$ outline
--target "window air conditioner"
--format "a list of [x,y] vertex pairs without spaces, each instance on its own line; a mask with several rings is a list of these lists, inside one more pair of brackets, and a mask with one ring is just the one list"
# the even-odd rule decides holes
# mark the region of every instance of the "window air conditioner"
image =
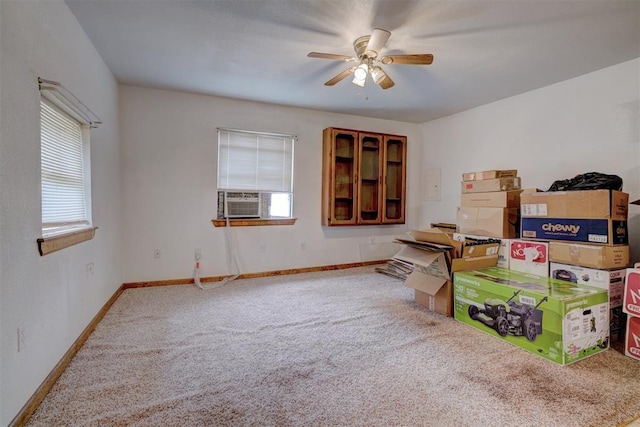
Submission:
[[226,191],[224,199],[224,216],[227,218],[261,218],[261,209],[260,194],[257,192],[246,192]]

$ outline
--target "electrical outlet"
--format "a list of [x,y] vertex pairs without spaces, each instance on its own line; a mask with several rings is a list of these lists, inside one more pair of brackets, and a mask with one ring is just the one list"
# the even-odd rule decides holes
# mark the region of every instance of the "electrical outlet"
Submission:
[[154,259],[160,259],[161,257],[161,250],[159,249],[155,249],[154,252]]
[[194,256],[196,260],[200,260],[201,258],[201,249],[199,248],[195,248],[194,251]]
[[94,271],[95,267],[93,262],[86,264],[86,275],[87,277],[92,276],[94,275]]
[[17,330],[17,352],[24,350],[26,343],[25,335],[25,331],[23,327],[18,327]]
[[370,242],[368,243],[372,244],[375,244],[376,242],[376,238],[373,236],[370,237]]
[[266,252],[266,243],[264,242],[260,242],[259,248],[260,246],[260,252]]
[[302,251],[306,250],[306,242],[301,242],[300,245],[300,250],[302,250]]

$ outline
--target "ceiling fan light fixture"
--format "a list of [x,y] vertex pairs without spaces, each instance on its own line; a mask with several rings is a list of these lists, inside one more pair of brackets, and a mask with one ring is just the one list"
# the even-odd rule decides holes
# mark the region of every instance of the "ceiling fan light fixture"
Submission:
[[368,72],[368,66],[364,63],[359,66],[358,66],[354,72],[354,80],[360,80],[364,81],[366,79]]
[[386,73],[379,67],[374,67],[371,71],[371,75],[373,79],[376,84],[380,84],[386,77]]

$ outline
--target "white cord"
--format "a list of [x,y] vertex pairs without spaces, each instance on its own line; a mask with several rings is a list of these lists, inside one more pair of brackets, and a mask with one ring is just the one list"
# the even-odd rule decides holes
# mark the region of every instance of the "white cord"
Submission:
[[222,280],[205,285],[202,284],[200,280],[200,260],[201,256],[200,253],[196,253],[195,258],[196,262],[194,268],[193,276],[195,285],[202,290],[207,290],[221,287],[234,280],[239,276],[239,269],[237,264],[236,255],[231,242],[230,235],[230,223],[229,218],[226,218],[225,237],[227,253],[228,253],[227,262],[229,269],[235,273],[231,276],[227,277]]

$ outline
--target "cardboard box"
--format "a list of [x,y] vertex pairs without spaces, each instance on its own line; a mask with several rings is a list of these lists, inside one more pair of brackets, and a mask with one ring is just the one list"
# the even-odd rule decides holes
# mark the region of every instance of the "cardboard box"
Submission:
[[607,219],[626,222],[628,214],[628,203],[629,195],[620,191],[606,190],[586,190],[581,191],[537,192],[522,192],[521,197],[521,216],[525,218],[532,217],[536,218]]
[[510,240],[509,253],[509,265],[511,270],[547,277],[549,272],[548,243],[544,242],[529,241],[517,239]]
[[494,267],[456,273],[454,279],[454,315],[457,320],[561,365],[569,364],[605,350],[609,345],[609,307],[607,294],[605,290],[564,281]]
[[610,336],[612,341],[619,339],[624,325],[620,318],[621,311],[623,300],[624,284],[626,269],[609,270],[595,269],[579,266],[550,262],[550,277],[555,279],[564,280],[583,285],[587,285],[607,290],[609,299]]
[[626,269],[608,270],[596,269],[552,262],[550,265],[550,277],[556,279],[569,281],[583,285],[587,285],[607,290],[609,297],[609,303],[612,308],[622,306],[623,302],[624,285],[626,273]]
[[512,169],[510,170],[492,170],[479,172],[475,172],[463,173],[462,177],[463,181],[471,181],[493,179],[498,178],[513,177],[517,177],[517,170]]
[[520,194],[523,190],[514,190],[510,191],[497,191],[491,192],[469,193],[461,194],[460,206],[467,207],[495,207],[516,208],[520,208]]
[[635,359],[640,360],[640,318],[633,316],[628,316],[627,321],[626,327],[625,342],[625,355],[626,355]]
[[[509,269],[509,263],[510,259],[509,255],[511,239],[501,238],[498,249],[498,260],[496,266],[505,269]],[[466,239],[477,240],[495,239],[495,237],[474,235],[459,233],[453,233],[453,239],[457,241],[464,242]]]
[[640,268],[629,268],[631,269],[626,269],[624,290],[623,297],[623,311],[632,316],[640,317]]
[[448,317],[452,317],[452,281],[447,281],[445,285],[436,290],[428,290],[435,293],[433,295],[427,292],[422,291],[417,288],[414,288],[415,295],[414,299],[416,303],[432,311]]
[[459,242],[455,242],[448,234],[436,229],[427,230],[412,230],[408,233],[414,239],[396,239],[405,245],[393,258],[413,265],[413,270],[405,280],[404,285],[414,289],[416,303],[445,316],[452,317],[452,278],[454,272],[470,269],[476,269],[496,265],[498,244],[471,246],[467,247]]
[[459,233],[487,236],[501,238],[517,238],[519,217],[517,208],[466,207],[458,207],[457,212],[456,221]]
[[557,242],[549,242],[549,261],[554,262],[575,265],[600,269],[625,268],[630,265],[629,245],[613,246],[591,245]]
[[476,181],[463,181],[461,184],[461,193],[493,192],[498,191],[508,191],[520,189],[520,177],[508,177],[506,178],[502,178],[488,179]]
[[563,241],[589,243],[604,245],[628,245],[628,233],[626,221],[617,221],[609,219],[587,219],[547,218],[526,218],[522,217],[520,221],[521,226],[520,233],[521,238],[549,241]]

